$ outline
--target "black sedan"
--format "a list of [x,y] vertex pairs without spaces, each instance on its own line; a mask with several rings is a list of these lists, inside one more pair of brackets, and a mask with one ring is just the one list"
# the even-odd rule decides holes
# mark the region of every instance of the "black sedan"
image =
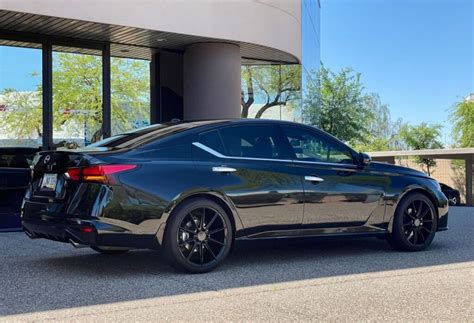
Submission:
[[169,262],[179,269],[191,272],[204,272],[212,270],[226,258],[235,240],[291,237],[367,235],[385,238],[397,249],[412,251],[423,250],[431,244],[436,231],[447,230],[448,202],[437,181],[416,170],[371,161],[368,155],[356,152],[335,138],[313,127],[280,121],[242,119],[186,122],[155,125],[109,138],[80,151],[51,151],[38,153],[35,159],[33,180],[24,200],[22,211],[22,223],[26,234],[32,238],[43,238],[71,243],[76,247],[87,246],[104,254],[119,254],[134,248],[163,248]]
[[459,205],[461,201],[460,194],[459,190],[457,190],[443,183],[440,183],[441,189],[443,193],[444,193],[448,200],[449,204],[450,205],[454,206]]
[[31,171],[30,166],[34,156],[39,150],[38,148],[16,147],[4,147],[0,149],[0,231],[21,230],[20,216],[20,212],[22,201],[31,179]]

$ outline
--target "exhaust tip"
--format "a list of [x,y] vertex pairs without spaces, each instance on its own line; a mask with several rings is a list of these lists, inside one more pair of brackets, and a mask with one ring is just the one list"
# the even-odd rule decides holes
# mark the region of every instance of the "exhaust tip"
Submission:
[[25,234],[31,239],[37,239],[38,237],[33,233],[25,229],[24,230]]
[[70,244],[74,246],[74,247],[78,249],[81,248],[85,248],[89,246],[73,241],[75,240],[70,239],[68,240]]

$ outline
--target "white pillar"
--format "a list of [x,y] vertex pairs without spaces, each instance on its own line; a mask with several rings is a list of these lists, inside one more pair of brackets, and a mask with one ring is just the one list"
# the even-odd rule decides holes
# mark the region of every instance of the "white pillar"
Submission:
[[241,109],[241,62],[240,49],[237,45],[225,43],[197,43],[187,47],[184,56],[184,120],[209,119],[236,118],[240,117]]

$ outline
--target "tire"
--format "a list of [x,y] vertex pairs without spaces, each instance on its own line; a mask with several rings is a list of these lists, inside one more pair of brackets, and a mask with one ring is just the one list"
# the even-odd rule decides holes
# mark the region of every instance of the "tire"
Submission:
[[437,215],[436,210],[432,202],[424,195],[420,193],[414,193],[406,196],[401,200],[395,212],[392,230],[388,240],[393,247],[398,250],[409,251],[420,251],[426,249],[431,243],[434,238],[437,228]]
[[228,255],[233,243],[233,233],[232,224],[228,214],[216,203],[208,199],[202,198],[194,198],[184,202],[176,207],[166,225],[163,243],[164,253],[168,261],[172,266],[181,271],[191,273],[203,273],[211,271],[221,264]]
[[130,250],[126,249],[103,249],[105,248],[91,246],[91,249],[99,253],[107,255],[120,255],[128,252]]

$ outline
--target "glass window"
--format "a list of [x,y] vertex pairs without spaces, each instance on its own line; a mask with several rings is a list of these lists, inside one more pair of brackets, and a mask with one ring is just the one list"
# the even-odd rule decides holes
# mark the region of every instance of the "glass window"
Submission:
[[234,126],[221,129],[220,132],[224,145],[225,145],[226,155],[234,157],[266,158],[267,159],[284,159],[289,156],[282,150],[282,146],[279,142],[278,136],[275,127],[268,125],[245,125],[241,126]]
[[80,48],[59,46],[53,46],[53,71],[52,75],[53,81],[53,142],[56,148],[76,148],[86,146],[100,140],[102,135],[102,52],[98,50],[92,50]]
[[222,140],[218,131],[219,130],[212,130],[199,134],[199,137],[198,141],[204,145],[222,154],[225,154],[224,146],[223,145]]
[[147,60],[116,57],[111,57],[111,127],[112,135],[118,134],[135,129],[150,125],[150,62]]
[[[0,147],[38,147],[42,145],[43,126],[42,119],[42,89],[41,85],[42,59],[41,44],[37,44],[3,40],[0,39]],[[5,163],[0,160],[0,163]]]
[[352,164],[353,162],[353,158],[351,152],[348,148],[334,142],[328,138],[308,130],[294,127],[282,126],[283,130],[290,144],[297,159],[305,161]]
[[29,168],[32,163],[34,156],[38,149],[32,148],[3,148],[0,152],[0,167],[9,168]]

